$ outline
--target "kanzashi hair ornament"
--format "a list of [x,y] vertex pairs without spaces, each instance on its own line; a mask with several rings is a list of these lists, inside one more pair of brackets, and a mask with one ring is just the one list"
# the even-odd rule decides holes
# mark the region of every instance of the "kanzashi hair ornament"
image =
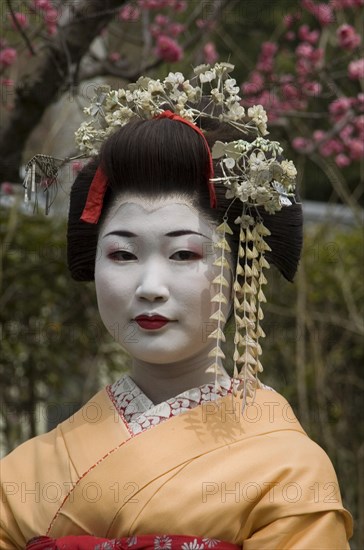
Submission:
[[25,191],[24,203],[30,203],[33,195],[35,198],[35,202],[34,207],[37,208],[38,200],[38,188],[41,188],[45,195],[45,213],[48,214],[50,207],[53,202],[57,189],[57,178],[59,169],[65,160],[52,157],[46,155],[38,154],[33,157],[27,164],[25,178],[23,184]]
[[65,165],[72,161],[84,156],[84,154],[62,159],[43,154],[35,154],[27,164],[25,170],[25,177],[23,182],[23,186],[25,191],[24,198],[24,203],[30,204],[34,196],[34,210],[36,211],[38,207],[38,195],[39,191],[43,192],[45,197],[45,214],[48,214],[57,194],[58,186],[58,180],[59,170]]

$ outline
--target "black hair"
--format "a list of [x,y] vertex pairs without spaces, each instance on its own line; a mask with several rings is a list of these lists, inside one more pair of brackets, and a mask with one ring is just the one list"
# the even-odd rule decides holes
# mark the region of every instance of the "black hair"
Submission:
[[[77,176],[71,191],[67,237],[68,241],[68,265],[73,279],[81,281],[93,281],[99,228],[115,198],[122,193],[130,193],[149,198],[159,198],[171,195],[178,195],[190,200],[197,209],[211,221],[220,223],[231,201],[225,197],[226,188],[221,184],[215,184],[217,208],[211,208],[208,186],[208,170],[209,156],[204,141],[200,135],[187,125],[178,121],[163,118],[150,120],[135,119],[119,129],[106,140],[101,149],[99,156],[90,161]],[[255,215],[261,218],[272,234],[265,239],[273,251],[267,253],[267,260],[276,266],[287,280],[292,281],[298,266],[302,245],[302,208],[298,202],[272,215],[268,214],[263,208],[258,208]],[[92,179],[98,166],[100,165],[108,180],[108,187],[103,204],[102,216],[97,224],[91,224],[80,220]],[[207,119],[201,121],[207,142],[211,148],[216,140],[231,141],[242,137],[241,133],[229,126]],[[230,226],[235,232],[230,238],[233,258],[237,255],[239,236],[239,226],[233,222],[242,212],[242,203],[235,200],[228,212]]]

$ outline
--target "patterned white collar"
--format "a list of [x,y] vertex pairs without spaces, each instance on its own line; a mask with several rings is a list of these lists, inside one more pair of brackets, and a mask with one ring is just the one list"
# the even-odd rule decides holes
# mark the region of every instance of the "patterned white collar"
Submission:
[[109,396],[120,416],[131,434],[135,435],[156,425],[161,422],[185,412],[199,405],[204,402],[212,401],[227,394],[231,391],[232,382],[229,376],[222,376],[217,379],[221,389],[216,392],[214,384],[205,384],[199,387],[187,390],[161,403],[155,405],[143,392],[127,374],[122,378],[106,388]]

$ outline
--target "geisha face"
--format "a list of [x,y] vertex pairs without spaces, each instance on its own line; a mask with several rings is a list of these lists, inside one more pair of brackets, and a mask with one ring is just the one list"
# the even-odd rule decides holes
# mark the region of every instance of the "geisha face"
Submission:
[[[215,340],[207,337],[217,325],[217,321],[210,321],[209,316],[218,309],[216,303],[211,304],[210,300],[217,292],[217,286],[210,284],[221,268],[212,265],[217,256],[212,244],[217,237],[212,225],[205,221],[194,207],[175,197],[147,202],[137,197],[123,196],[113,205],[100,230],[95,268],[95,284],[100,315],[107,329],[116,341],[137,360],[155,364],[164,364],[178,362],[204,355],[216,344]],[[168,322],[148,320],[138,319],[139,316],[163,316]],[[228,305],[223,311],[226,317]],[[227,296],[231,293],[226,289]]]

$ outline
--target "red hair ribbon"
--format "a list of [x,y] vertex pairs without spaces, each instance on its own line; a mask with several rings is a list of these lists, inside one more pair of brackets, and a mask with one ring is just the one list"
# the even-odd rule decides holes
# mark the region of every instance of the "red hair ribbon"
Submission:
[[208,180],[208,184],[210,199],[210,207],[215,209],[217,204],[215,190],[212,181],[211,181],[214,176],[214,172],[213,163],[211,152],[205,136],[198,126],[191,122],[176,114],[169,110],[165,110],[160,114],[154,117],[154,118],[158,119],[163,118],[168,118],[174,120],[180,121],[189,126],[199,134],[203,138],[208,155],[209,159],[208,174],[207,173]]
[[90,223],[97,224],[101,215],[103,205],[103,201],[106,191],[108,182],[106,176],[102,170],[100,166],[99,166],[96,171],[90,186],[85,206],[80,219],[86,222]]
[[[108,184],[106,176],[102,170],[100,166],[97,169],[90,186],[85,205],[80,220],[90,223],[97,224],[101,215],[103,205],[103,201]],[[211,208],[215,208],[217,204],[215,190],[211,180],[214,175],[214,171],[212,157],[210,149],[206,139],[202,131],[193,123],[185,119],[169,110],[167,110],[153,118],[159,119],[162,118],[167,118],[181,122],[189,126],[199,134],[203,138],[209,159],[208,173],[207,174]]]

